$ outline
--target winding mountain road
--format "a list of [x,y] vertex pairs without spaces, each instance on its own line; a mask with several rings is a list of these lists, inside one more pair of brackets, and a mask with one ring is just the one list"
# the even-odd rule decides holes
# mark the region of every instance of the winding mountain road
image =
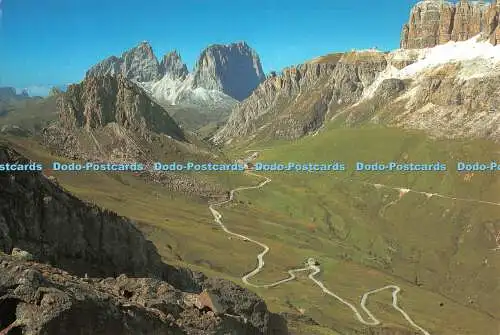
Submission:
[[[264,250],[257,255],[257,264],[256,268],[241,278],[242,282],[249,286],[257,288],[271,288],[296,279],[296,273],[310,271],[308,278],[318,286],[325,293],[350,308],[359,322],[367,326],[376,326],[381,324],[381,321],[376,318],[371,312],[366,305],[369,297],[374,294],[387,290],[392,290],[392,307],[399,312],[411,326],[425,335],[431,335],[429,332],[414,322],[411,318],[398,304],[398,295],[402,289],[398,286],[394,285],[390,285],[367,292],[362,296],[360,304],[361,308],[368,317],[366,320],[357,308],[352,304],[326,287],[323,282],[315,277],[322,271],[314,258],[309,258],[304,267],[293,269],[288,271],[289,277],[269,284],[260,285],[252,284],[249,280],[262,271],[265,265],[264,256],[271,250],[267,245],[244,235],[233,232],[226,227],[222,220],[222,214],[213,207],[219,207],[233,201],[235,192],[246,190],[261,188],[272,181],[270,179],[248,171],[245,173],[265,180],[256,186],[239,187],[230,191],[229,199],[210,205],[209,209],[213,216],[216,223],[223,229],[225,233],[243,240],[251,242],[259,246]],[[252,152],[259,153],[256,150],[247,150],[247,152]],[[257,156],[253,154],[249,159],[253,159]]]

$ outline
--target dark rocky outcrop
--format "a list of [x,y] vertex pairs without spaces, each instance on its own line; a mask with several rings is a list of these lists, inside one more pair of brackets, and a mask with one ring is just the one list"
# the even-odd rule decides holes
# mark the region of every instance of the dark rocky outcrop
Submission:
[[265,78],[259,56],[244,42],[240,42],[227,45],[212,45],[206,48],[201,54],[195,67],[193,87],[200,87],[212,90],[220,91],[240,101],[248,97],[252,92]]
[[[27,334],[233,334],[269,334],[284,335],[288,333],[284,319],[267,311],[265,303],[254,294],[227,281],[207,278],[202,274],[164,264],[152,243],[147,241],[131,221],[114,213],[81,201],[38,172],[4,173],[0,174],[0,250],[14,256],[0,255],[0,332],[10,326],[12,332],[23,330]],[[187,302],[204,289],[211,290],[223,303],[227,313],[220,315],[198,309]],[[4,144],[0,148],[0,164],[12,163],[27,164],[27,160]]]
[[471,2],[467,0],[460,0],[455,4],[450,2],[438,0],[425,0],[417,3],[413,8],[410,15],[409,22],[403,26],[400,46],[405,49],[425,48],[432,47],[452,41],[463,41],[482,33],[495,45],[500,41],[500,27],[499,23],[500,5],[496,0],[491,3],[487,3],[479,1]]
[[[226,45],[215,44],[209,46],[202,51],[192,75],[188,78],[189,72],[177,51],[168,52],[159,63],[149,43],[143,42],[137,46],[127,51],[120,57],[112,56],[95,65],[87,72],[86,77],[100,77],[108,75],[114,76],[121,75],[127,79],[143,83],[153,83],[167,76],[176,83],[178,87],[169,82],[169,89],[187,89],[193,90],[197,88],[219,91],[236,100],[242,100],[249,96],[252,92],[265,78],[259,57],[255,51],[244,42],[234,43]],[[185,81],[184,85],[180,85]]]
[[[146,241],[139,230],[127,219],[116,214],[85,203],[68,193],[64,192],[55,184],[37,173],[4,173],[0,174],[0,248],[9,253],[16,246],[35,255],[42,261],[49,262],[80,275],[87,273],[98,276],[110,276],[125,273],[136,276],[147,276],[162,277],[163,265],[152,243]],[[4,146],[0,146],[0,163],[29,163],[26,159]]]

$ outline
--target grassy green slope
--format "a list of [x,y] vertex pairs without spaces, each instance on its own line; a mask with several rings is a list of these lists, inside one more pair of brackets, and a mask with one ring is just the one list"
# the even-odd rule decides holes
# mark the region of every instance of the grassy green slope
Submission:
[[6,110],[10,111],[3,116],[0,116],[0,126],[7,125],[16,125],[27,130],[34,132],[38,131],[45,126],[51,121],[55,120],[57,116],[56,111],[56,97],[52,96],[44,99],[31,99],[23,101],[12,102]]
[[[326,282],[339,287],[338,291],[350,295],[353,277],[344,273],[339,277],[339,259],[344,266],[361,265],[365,271],[375,269],[386,275],[385,283],[407,283],[409,292],[403,294],[405,301],[421,290],[438,294],[432,298],[432,294],[425,298],[424,292],[406,307],[416,315],[427,310],[428,315],[420,317],[424,325],[427,320],[429,329],[435,329],[437,333],[446,333],[446,319],[442,312],[451,303],[443,300],[445,296],[464,307],[492,317],[488,327],[482,328],[481,317],[464,314],[461,333],[480,334],[495,334],[499,316],[500,306],[496,298],[500,292],[497,278],[500,271],[500,256],[494,250],[494,232],[500,228],[500,207],[478,203],[440,198],[427,199],[425,195],[410,193],[394,205],[388,204],[398,198],[398,191],[365,186],[364,181],[397,186],[469,199],[478,199],[500,203],[498,173],[476,173],[468,183],[463,173],[454,172],[456,159],[490,161],[498,157],[498,145],[480,141],[433,141],[420,134],[413,134],[391,129],[340,129],[327,131],[315,137],[308,137],[291,144],[261,144],[262,148],[272,149],[263,151],[260,160],[271,162],[326,162],[339,159],[352,167],[356,161],[404,161],[424,162],[435,161],[447,162],[449,171],[445,173],[311,173],[262,173],[274,179],[264,190],[246,192],[240,199],[249,199],[255,207],[278,211],[288,218],[300,221],[313,232],[309,235],[327,238],[340,246],[327,248],[329,256],[319,254],[329,267],[330,259],[336,263],[323,276]],[[355,284],[366,289],[365,278]],[[372,288],[376,287],[375,280],[366,280]]]
[[[500,228],[500,207],[435,198],[410,193],[392,207],[386,205],[397,198],[397,192],[364,185],[361,181],[375,182],[452,195],[500,202],[498,175],[476,174],[469,183],[449,165],[450,173],[401,174],[303,173],[266,173],[273,181],[260,190],[249,190],[239,193],[235,202],[220,210],[229,229],[242,233],[265,243],[271,248],[264,271],[253,280],[257,283],[269,283],[286,277],[286,270],[302,266],[307,257],[316,257],[321,263],[322,272],[319,276],[330,289],[356,305],[365,291],[391,284],[402,286],[400,304],[416,322],[434,334],[475,334],[496,335],[500,316],[497,299],[499,292],[500,255],[490,250],[494,247],[491,230]],[[241,284],[240,277],[254,268],[259,248],[249,243],[229,238],[214,224],[206,203],[196,199],[174,195],[155,185],[145,184],[131,175],[54,173],[62,184],[77,195],[137,220],[167,261],[188,266],[206,273],[227,278]],[[489,161],[499,150],[498,146],[485,142],[432,141],[421,135],[386,129],[346,129],[329,131],[291,143],[266,143],[259,159],[267,161],[321,161],[340,160],[351,164],[357,160],[374,161],[397,160],[407,156],[410,161],[452,161],[460,157]],[[366,328],[360,325],[347,307],[322,293],[303,274],[298,280],[272,289],[256,289],[272,309],[311,317],[322,325],[317,327],[306,322],[292,323],[292,330],[299,334],[367,334]],[[407,327],[407,323],[390,305],[390,292],[375,295],[368,305],[376,316],[384,322],[384,327]],[[239,175],[213,176],[230,186],[258,184],[258,178]],[[34,159],[52,160],[42,149],[26,141],[18,144],[19,148]],[[242,149],[234,152],[234,156],[240,156]]]

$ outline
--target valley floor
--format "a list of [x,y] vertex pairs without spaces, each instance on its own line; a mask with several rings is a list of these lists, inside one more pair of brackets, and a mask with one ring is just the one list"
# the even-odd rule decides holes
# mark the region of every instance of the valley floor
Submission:
[[[273,180],[263,187],[237,192],[233,201],[212,209],[223,216],[223,223],[228,230],[257,241],[269,247],[262,270],[249,277],[256,265],[255,257],[263,251],[262,247],[227,234],[213,220],[215,214],[204,201],[172,194],[153,184],[147,184],[132,175],[91,173],[82,174],[54,173],[59,182],[72,193],[136,220],[167,262],[183,265],[242,284],[242,276],[257,287],[247,286],[265,298],[272,310],[290,313],[291,327],[298,334],[369,334],[369,330],[416,331],[393,305],[390,289],[369,296],[365,306],[382,324],[374,327],[361,324],[349,306],[323,292],[308,276],[309,271],[297,272],[297,279],[274,287],[259,287],[288,277],[288,271],[299,268],[311,257],[318,261],[321,271],[315,278],[359,310],[363,294],[390,285],[399,286],[398,304],[418,326],[430,334],[497,335],[500,319],[498,300],[500,264],[500,251],[496,250],[495,236],[500,230],[499,174],[477,173],[471,177],[451,171],[446,173],[284,173],[258,173]],[[458,159],[488,161],[498,158],[499,146],[492,143],[479,141],[433,141],[420,134],[385,129],[328,130],[293,143],[265,143],[257,160],[271,162],[308,161],[344,161],[351,165],[357,161],[389,161],[407,158],[413,161],[440,161],[452,163]],[[54,158],[29,140],[16,140],[17,148],[34,160],[49,161]],[[223,179],[229,190],[241,186],[256,186],[264,180],[255,176],[235,175]],[[245,154],[243,149],[234,149],[234,158]]]

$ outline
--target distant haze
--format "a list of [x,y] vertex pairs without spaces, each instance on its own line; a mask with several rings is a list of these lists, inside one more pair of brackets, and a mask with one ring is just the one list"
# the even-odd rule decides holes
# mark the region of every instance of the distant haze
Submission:
[[67,85],[39,85],[37,86],[21,87],[16,87],[16,94],[20,94],[24,91],[28,93],[30,97],[44,97],[48,96],[52,88],[56,87],[57,88],[63,91],[67,90]]

